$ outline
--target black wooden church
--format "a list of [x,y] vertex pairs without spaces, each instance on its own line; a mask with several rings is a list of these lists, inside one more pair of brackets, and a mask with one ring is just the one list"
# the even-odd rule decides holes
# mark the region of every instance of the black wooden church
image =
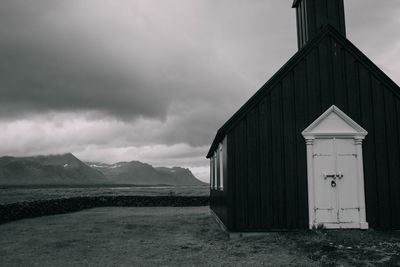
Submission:
[[345,21],[343,0],[295,0],[292,8],[296,8],[299,51],[219,129],[207,155],[210,160],[211,182],[211,209],[229,231],[236,232],[302,229],[322,225],[327,228],[400,229],[400,88],[358,49],[346,37]]

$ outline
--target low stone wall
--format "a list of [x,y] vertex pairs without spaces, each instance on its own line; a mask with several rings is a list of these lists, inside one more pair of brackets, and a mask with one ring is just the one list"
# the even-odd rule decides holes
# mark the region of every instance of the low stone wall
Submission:
[[181,196],[105,196],[103,197],[80,197],[60,199],[47,200],[27,202],[22,202],[4,205],[0,205],[0,224],[21,219],[42,216],[74,212],[86,209],[98,207],[107,207],[111,206],[120,207],[157,207],[164,206],[177,207],[200,206],[205,206],[209,205],[209,197]]

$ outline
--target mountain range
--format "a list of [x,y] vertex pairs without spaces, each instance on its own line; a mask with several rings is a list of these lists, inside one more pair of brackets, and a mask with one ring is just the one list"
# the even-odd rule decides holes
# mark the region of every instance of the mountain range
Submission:
[[167,185],[203,185],[204,183],[199,180],[193,175],[189,169],[178,167],[169,168],[163,167],[154,167],[148,164],[137,161],[132,161],[130,162],[120,162],[113,164],[87,162],[86,164],[105,175],[108,179],[114,183],[123,184],[152,185],[162,184]]
[[154,167],[148,164],[137,161],[125,162],[121,162],[113,164],[109,164],[94,162],[83,162],[70,153],[60,155],[55,155],[28,157],[9,157],[11,156],[0,157],[0,185],[93,185],[100,184],[105,185],[109,184],[144,185],[202,185],[206,184],[194,177],[190,170],[178,167],[169,168],[161,167]]

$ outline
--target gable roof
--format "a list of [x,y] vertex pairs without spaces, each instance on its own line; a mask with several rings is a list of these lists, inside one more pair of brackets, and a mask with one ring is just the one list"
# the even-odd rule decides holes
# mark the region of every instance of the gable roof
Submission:
[[303,130],[302,134],[307,140],[307,137],[324,136],[329,136],[333,135],[338,136],[357,136],[364,137],[369,133],[354,121],[335,105],[333,105],[328,109],[304,130]]
[[209,158],[212,156],[213,152],[229,130],[236,125],[237,122],[246,115],[249,110],[261,101],[262,97],[268,93],[284,76],[296,66],[298,62],[308,55],[312,50],[316,46],[327,36],[331,36],[362,64],[369,70],[373,72],[378,78],[400,98],[400,87],[395,83],[364,54],[345,37],[341,34],[332,26],[328,24],[321,29],[318,34],[301,49],[292,56],[268,81],[227,121],[223,125],[218,131],[208,152],[206,157]]

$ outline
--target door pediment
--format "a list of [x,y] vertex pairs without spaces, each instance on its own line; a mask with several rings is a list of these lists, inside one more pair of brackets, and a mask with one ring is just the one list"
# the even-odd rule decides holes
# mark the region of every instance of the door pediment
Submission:
[[319,136],[358,136],[362,138],[367,135],[367,131],[355,122],[336,106],[333,105],[319,117],[304,130],[302,134],[306,139]]

